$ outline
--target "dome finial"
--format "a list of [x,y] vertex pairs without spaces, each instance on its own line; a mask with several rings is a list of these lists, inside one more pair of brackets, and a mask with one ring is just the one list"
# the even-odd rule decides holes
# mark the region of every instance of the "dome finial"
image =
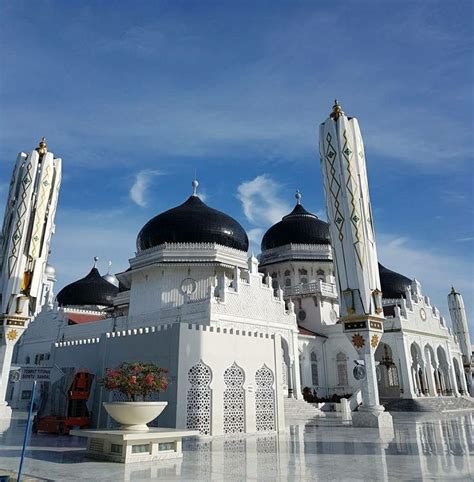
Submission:
[[39,145],[36,149],[40,156],[41,156],[45,155],[48,151],[47,147],[46,138],[44,137],[43,136],[40,142],[39,141]]
[[195,178],[192,182],[193,192],[192,196],[197,196],[197,189],[199,185],[199,183],[197,179],[196,180],[196,176]]
[[94,263],[93,268],[97,268],[97,263],[99,259],[98,255],[97,257],[96,255],[94,258]]
[[297,205],[300,205],[301,204],[301,200],[302,196],[300,191],[298,190],[300,189],[296,189],[295,197],[296,199]]
[[112,261],[110,259],[108,262],[108,270],[107,274],[111,274]]
[[335,120],[337,121],[337,120],[340,116],[344,114],[344,113],[341,106],[339,104],[337,99],[335,99],[332,112],[331,111],[330,117]]

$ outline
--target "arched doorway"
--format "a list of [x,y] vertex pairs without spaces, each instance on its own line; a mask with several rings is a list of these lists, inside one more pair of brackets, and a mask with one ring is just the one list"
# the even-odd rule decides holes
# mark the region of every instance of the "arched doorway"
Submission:
[[453,391],[449,375],[449,367],[445,350],[442,346],[438,346],[437,350],[438,364],[438,370],[437,370],[440,381],[442,393],[444,395],[452,395]]
[[430,396],[437,396],[439,389],[439,384],[436,378],[435,372],[437,365],[436,357],[433,349],[431,345],[426,344],[424,348],[425,362],[425,374],[429,392]]
[[453,363],[455,374],[457,386],[458,390],[461,395],[464,395],[464,390],[462,382],[462,378],[461,372],[457,358],[453,358]]
[[414,341],[411,345],[410,350],[412,360],[411,369],[413,384],[416,396],[428,395],[428,390],[424,373],[424,362],[421,350],[419,345]]
[[380,376],[378,380],[378,385],[380,398],[399,398],[401,394],[398,367],[394,361],[391,347],[385,343],[380,343],[375,353],[375,360],[380,363],[378,365]]

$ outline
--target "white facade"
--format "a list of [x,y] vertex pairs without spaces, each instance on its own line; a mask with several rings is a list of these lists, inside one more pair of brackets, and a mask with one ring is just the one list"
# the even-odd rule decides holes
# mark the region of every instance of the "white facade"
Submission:
[[[218,245],[174,245],[164,245],[141,252],[130,262],[132,269],[117,276],[130,286],[130,290],[119,294],[116,304],[121,311],[129,299],[128,316],[115,316],[91,323],[66,326],[58,311],[49,313],[49,330],[41,330],[41,316],[32,324],[31,341],[26,338],[18,353],[17,362],[25,363],[28,353],[44,349],[53,342],[49,364],[64,367],[72,366],[85,368],[98,375],[102,374],[105,367],[115,366],[124,361],[150,361],[169,368],[171,381],[169,389],[159,397],[169,401],[169,407],[160,418],[160,422],[176,427],[197,429],[204,435],[282,430],[284,426],[283,397],[288,395],[287,374],[283,372],[282,352],[283,348],[292,367],[291,380],[299,380],[299,364],[295,360],[298,333],[293,305],[286,309],[281,291],[277,296],[258,271],[258,261],[252,257],[247,261],[245,253]],[[98,385],[94,393],[94,412],[100,425],[109,423],[98,402],[108,396]],[[294,394],[300,398],[301,390],[298,383]]]

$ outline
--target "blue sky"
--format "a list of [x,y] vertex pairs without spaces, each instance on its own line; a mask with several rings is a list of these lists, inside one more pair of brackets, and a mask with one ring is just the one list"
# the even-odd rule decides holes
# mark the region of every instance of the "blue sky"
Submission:
[[16,152],[33,148],[41,136],[46,136],[51,150],[63,159],[63,180],[52,259],[58,274],[58,288],[88,272],[94,255],[99,255],[103,272],[110,258],[115,272],[124,269],[135,248],[135,238],[141,226],[155,214],[183,202],[190,193],[195,168],[207,203],[234,216],[247,230],[257,252],[262,232],[293,206],[295,188],[302,190],[304,207],[325,217],[316,132],[337,96],[347,113],[358,118],[364,135],[380,261],[388,267],[421,281],[425,292],[446,316],[446,296],[452,284],[463,293],[472,321],[474,317],[473,258],[474,229],[472,164],[473,154],[473,52],[472,1],[452,1],[230,2],[2,1],[0,97],[0,191],[2,204]]

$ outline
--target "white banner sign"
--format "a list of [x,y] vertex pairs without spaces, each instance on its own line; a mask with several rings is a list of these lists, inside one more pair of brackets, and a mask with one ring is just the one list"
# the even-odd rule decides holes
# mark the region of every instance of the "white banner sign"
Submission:
[[30,368],[23,367],[21,370],[21,379],[24,380],[50,381],[52,368]]

